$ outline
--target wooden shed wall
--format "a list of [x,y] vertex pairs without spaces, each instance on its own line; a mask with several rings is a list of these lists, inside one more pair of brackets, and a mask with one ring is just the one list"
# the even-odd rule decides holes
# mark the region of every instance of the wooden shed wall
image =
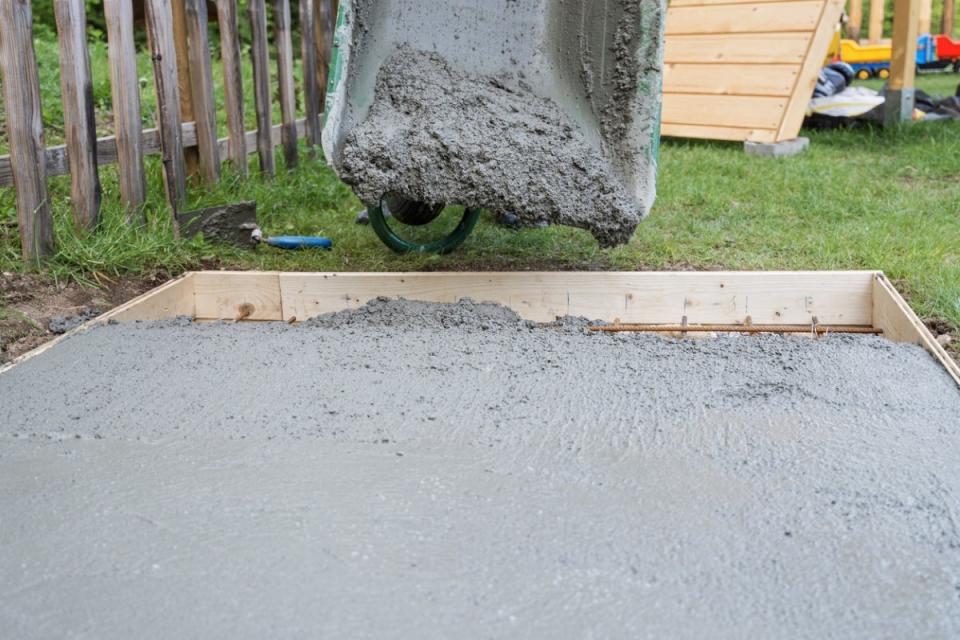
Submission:
[[666,28],[662,135],[667,136],[765,142],[773,142],[797,138],[808,102],[843,8],[843,0],[672,0],[668,12]]

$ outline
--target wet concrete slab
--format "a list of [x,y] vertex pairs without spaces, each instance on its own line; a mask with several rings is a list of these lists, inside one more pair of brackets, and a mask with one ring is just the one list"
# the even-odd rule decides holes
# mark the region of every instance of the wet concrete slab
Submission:
[[376,301],[364,309],[328,316],[302,325],[254,324],[135,323],[94,328],[0,376],[0,628],[13,637],[301,637],[892,637],[949,638],[960,632],[960,391],[923,349],[863,336],[832,336],[823,340],[770,336],[677,341],[648,335],[586,333],[582,320],[538,328],[493,305]]

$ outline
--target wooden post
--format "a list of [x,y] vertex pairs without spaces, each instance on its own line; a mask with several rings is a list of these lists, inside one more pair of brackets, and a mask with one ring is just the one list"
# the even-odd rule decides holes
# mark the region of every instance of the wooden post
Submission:
[[928,34],[931,32],[932,16],[932,0],[920,0],[920,4],[917,35]]
[[296,105],[290,4],[289,0],[274,0],[274,12],[275,40],[277,52],[278,78],[281,113],[281,139],[286,167],[290,169],[296,166],[298,162],[296,122]]
[[27,262],[35,262],[41,257],[52,253],[54,249],[53,221],[46,183],[45,152],[38,72],[32,36],[31,0],[0,0],[0,66],[3,72],[3,87],[6,115],[6,124],[16,196],[17,217],[23,259]]
[[207,7],[206,0],[187,0],[185,5],[188,39],[188,55],[190,62],[190,71],[192,102],[196,130],[200,172],[204,181],[209,184],[218,182],[220,177],[220,164],[216,122],[216,110],[209,44]]
[[[189,62],[189,51],[186,21],[185,0],[172,0],[171,5],[172,12],[173,40],[176,59],[177,79],[179,98],[180,120],[186,122],[194,121],[194,115],[191,79],[191,70]],[[183,150],[188,176],[194,176],[199,174],[199,151],[196,147]]]
[[952,38],[955,28],[955,23],[956,7],[955,0],[944,0],[943,5],[943,10],[941,22],[941,33],[946,35]]
[[234,170],[243,176],[247,176],[247,160],[241,63],[241,59],[236,0],[220,0],[217,4],[221,43],[221,54],[223,66],[225,107],[229,137],[228,154]]
[[870,0],[870,10],[868,32],[868,40],[870,44],[874,44],[879,43],[882,38],[883,32],[884,13],[885,9],[884,4],[884,0]]
[[92,83],[86,37],[85,0],[55,0],[54,7],[59,40],[61,85],[64,115],[65,135],[71,178],[71,200],[74,220],[77,227],[92,229],[98,225],[100,213],[101,189],[97,168],[96,142],[97,136],[94,109]]
[[304,85],[305,127],[305,136],[307,143],[311,148],[311,157],[315,153],[313,149],[320,141],[320,96],[317,84],[317,53],[315,43],[315,6],[313,0],[300,0],[300,21],[302,72]]
[[128,210],[128,221],[145,223],[145,217],[140,207],[145,200],[146,191],[143,161],[141,107],[134,37],[133,9],[131,0],[104,0],[104,8],[107,26],[109,60],[111,76],[112,105],[114,117],[114,131],[116,139],[118,169],[121,198]]
[[270,79],[265,0],[248,0],[248,8],[251,24],[251,54],[252,58],[256,121],[257,125],[257,146],[261,171],[271,176],[275,175],[275,162],[273,148]]
[[174,235],[179,236],[176,220],[176,216],[186,199],[185,170],[180,113],[179,108],[180,98],[178,89],[176,59],[173,31],[171,0],[145,0],[146,25],[151,49],[158,106],[157,121],[161,146],[162,162],[167,198],[170,204],[174,221]]
[[917,32],[922,0],[896,0],[894,14],[891,69],[885,103],[885,124],[890,125],[912,120],[914,104],[914,84],[916,69]]
[[859,41],[861,32],[863,13],[863,0],[849,0],[848,9],[848,20],[846,28],[847,36],[855,41]]
[[332,53],[333,37],[337,15],[337,9],[333,0],[315,0],[317,9],[314,30],[318,64],[316,74],[320,101],[322,105],[322,111],[325,111],[325,107],[328,79],[329,66]]

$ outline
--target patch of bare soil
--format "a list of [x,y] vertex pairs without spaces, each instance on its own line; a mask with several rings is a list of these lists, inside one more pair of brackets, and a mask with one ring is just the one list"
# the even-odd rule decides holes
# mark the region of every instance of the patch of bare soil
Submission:
[[59,284],[47,275],[10,273],[5,272],[0,275],[0,364],[7,362],[55,337],[73,324],[108,310],[139,295],[169,279],[166,273],[130,276],[115,280],[102,279],[100,288],[75,283]]

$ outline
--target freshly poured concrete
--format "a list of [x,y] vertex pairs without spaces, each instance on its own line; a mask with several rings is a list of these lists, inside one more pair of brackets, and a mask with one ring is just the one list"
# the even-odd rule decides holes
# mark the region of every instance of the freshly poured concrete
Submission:
[[871,337],[730,337],[685,342],[634,334],[586,334],[578,321],[536,329],[499,307],[378,302],[370,307],[297,326],[277,324],[196,325],[185,321],[106,326],[70,339],[0,377],[0,636],[17,637],[458,637],[951,638],[960,635],[960,391],[925,351]]
[[659,127],[663,21],[666,8],[659,0],[567,0],[353,0],[345,2],[332,95],[323,136],[326,158],[365,203],[374,204],[389,191],[427,204],[459,204],[512,213],[528,224],[544,220],[589,230],[603,247],[627,242],[654,201]]

